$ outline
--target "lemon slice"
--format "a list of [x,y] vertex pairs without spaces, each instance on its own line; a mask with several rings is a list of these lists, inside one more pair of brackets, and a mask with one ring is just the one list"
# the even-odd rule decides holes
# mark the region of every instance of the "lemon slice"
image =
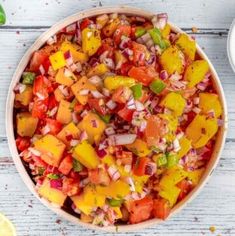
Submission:
[[9,219],[7,219],[4,215],[0,213],[0,236],[16,236],[16,231],[14,226]]

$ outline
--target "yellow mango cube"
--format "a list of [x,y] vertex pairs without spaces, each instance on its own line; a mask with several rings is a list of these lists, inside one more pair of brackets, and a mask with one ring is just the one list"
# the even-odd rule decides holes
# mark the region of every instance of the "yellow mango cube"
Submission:
[[217,94],[209,93],[200,93],[199,96],[199,107],[202,111],[205,115],[206,114],[211,111],[213,111],[215,113],[215,117],[219,117],[222,113],[222,107],[219,98]]
[[48,134],[46,135],[40,139],[36,140],[34,144],[35,149],[36,149],[41,152],[41,159],[43,160],[50,165],[57,167],[59,166],[61,158],[65,149],[65,144],[55,137],[55,136]]
[[61,100],[58,108],[56,119],[57,120],[61,123],[63,124],[67,124],[71,122],[72,120],[72,114],[70,106],[71,103],[65,100]]
[[23,137],[28,136],[28,137],[32,137],[37,127],[38,122],[38,118],[32,117],[30,113],[28,112],[21,112],[23,113],[18,113],[16,117],[17,130],[17,134],[18,134]]
[[105,88],[107,88],[109,90],[114,90],[121,86],[128,87],[133,87],[131,86],[135,85],[135,79],[130,77],[124,76],[107,76],[104,80],[104,84]]
[[120,19],[118,18],[114,18],[116,19],[112,19],[108,21],[104,27],[103,26],[102,33],[107,37],[111,37],[117,28],[120,23]]
[[180,158],[186,155],[191,148],[192,147],[191,144],[191,140],[190,140],[186,137],[185,136],[183,137],[179,140],[179,142],[181,149],[178,151],[177,156]]
[[186,105],[186,101],[185,100],[180,93],[170,92],[164,97],[160,103],[160,105],[169,109],[173,111],[174,115],[179,116],[181,116],[183,112]]
[[145,142],[141,139],[136,139],[134,142],[134,143],[126,145],[126,148],[132,152],[136,155],[140,157],[144,157],[150,154],[151,152],[151,151],[148,147],[146,142]]
[[[86,132],[88,136],[88,141],[92,144],[95,142],[99,142],[100,139],[106,127],[106,126],[105,122],[102,121],[99,116],[94,113],[90,112],[89,112],[78,125],[78,128],[82,131],[86,131]],[[94,126],[94,122],[96,122],[96,126]]]
[[[68,69],[60,68],[57,73],[55,77],[57,83],[70,87],[75,81],[76,83],[77,78],[72,72],[67,70]],[[67,76],[66,73],[66,69],[67,71]]]
[[196,186],[199,182],[205,170],[205,168],[200,168],[202,169],[198,169],[193,171],[188,171],[188,179],[192,182],[193,186]]
[[65,99],[65,97],[61,90],[57,87],[54,91],[54,95],[57,102],[61,102],[60,101]]
[[96,90],[96,87],[88,81],[87,77],[83,76],[85,77],[80,78],[76,83],[71,86],[71,89],[77,100],[83,105],[85,105],[87,103],[88,99],[88,95],[84,95],[80,94],[80,91],[85,90],[93,91]]
[[170,186],[172,187],[169,187],[165,189],[161,189],[158,194],[163,198],[169,201],[171,208],[175,204],[181,191],[181,189],[179,189],[179,188],[175,186]]
[[31,101],[33,97],[33,95],[32,86],[28,85],[26,85],[26,89],[21,93],[17,93],[15,96],[15,101],[17,101],[24,106],[30,105],[29,104]]
[[66,64],[66,63],[63,52],[59,51],[55,52],[57,53],[52,54],[49,58],[50,61],[52,66],[53,70],[56,70],[61,68],[65,66]]
[[91,144],[90,144],[86,141],[82,141],[81,143],[77,144],[77,145],[74,149],[72,154],[74,158],[80,162],[85,166],[90,169],[92,169],[97,168],[97,167],[99,164],[99,158],[96,153],[95,149],[93,148]]
[[65,200],[67,196],[61,191],[57,189],[50,187],[50,183],[48,179],[45,179],[42,185],[39,187],[38,192],[40,196],[46,199],[51,202],[56,204],[60,206],[63,206]]
[[166,26],[161,30],[162,37],[164,38],[168,38],[169,35],[171,31],[171,28],[169,24],[164,25]]
[[100,76],[104,74],[109,71],[109,68],[103,63],[99,64],[94,67],[91,67],[88,72],[87,75],[89,77],[91,77],[95,75]]
[[195,61],[194,61],[187,67],[185,71],[184,78],[187,82],[188,80],[188,87],[191,88],[192,88],[202,81],[205,77],[205,76],[209,70],[209,65],[207,61],[203,60],[197,60]]
[[82,48],[83,52],[88,54],[90,56],[94,55],[98,49],[101,45],[101,42],[100,31],[94,28],[86,28],[82,30]]

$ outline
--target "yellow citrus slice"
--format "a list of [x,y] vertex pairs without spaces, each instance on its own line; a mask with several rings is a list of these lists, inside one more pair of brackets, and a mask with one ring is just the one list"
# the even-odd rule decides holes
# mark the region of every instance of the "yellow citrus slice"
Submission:
[[16,236],[16,231],[14,226],[10,220],[6,218],[3,214],[0,213],[0,236]]

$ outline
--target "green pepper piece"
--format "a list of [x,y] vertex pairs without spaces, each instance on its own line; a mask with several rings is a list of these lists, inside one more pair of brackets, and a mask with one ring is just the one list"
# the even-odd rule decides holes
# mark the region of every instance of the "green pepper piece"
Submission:
[[6,23],[6,15],[4,10],[2,6],[0,4],[0,25],[2,25]]
[[176,165],[177,164],[178,164],[179,159],[177,155],[170,154],[167,158],[167,168],[170,168]]
[[147,31],[149,32],[149,33],[154,43],[154,44],[159,45],[161,49],[166,49],[167,47],[166,41],[162,39],[162,36],[160,30],[157,28],[153,28]]
[[106,123],[109,123],[111,118],[111,115],[110,114],[102,115],[98,114],[101,119]]
[[154,80],[152,83],[151,81],[150,87],[149,85],[151,91],[157,94],[159,94],[165,89],[166,85],[162,80],[158,79]]
[[46,176],[50,179],[59,179],[61,177],[57,174],[55,174],[51,173]]
[[123,199],[115,199],[111,198],[113,199],[108,199],[108,204],[113,207],[120,207],[122,205],[123,201]]
[[75,106],[77,102],[77,99],[75,97],[70,104],[69,108],[72,112],[73,111]]
[[75,172],[79,172],[83,170],[83,166],[78,160],[74,159],[73,160],[73,169]]
[[136,27],[135,33],[135,37],[138,38],[145,34],[146,32],[147,31],[143,28],[142,27],[138,27],[137,29]]
[[142,84],[137,84],[133,86],[132,85],[131,89],[133,93],[133,95],[135,99],[139,99],[142,95]]
[[32,85],[36,76],[36,74],[31,72],[24,72],[22,76],[23,78],[23,79],[22,83],[26,85]]
[[164,155],[160,156],[157,160],[157,165],[158,167],[165,166],[167,163],[167,159],[166,155]]

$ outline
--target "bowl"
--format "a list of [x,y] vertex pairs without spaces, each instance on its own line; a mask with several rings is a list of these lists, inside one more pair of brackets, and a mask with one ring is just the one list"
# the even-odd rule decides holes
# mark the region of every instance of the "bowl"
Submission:
[[234,19],[231,25],[228,36],[227,43],[227,52],[230,64],[234,72],[235,72],[235,19]]
[[[116,232],[117,228],[116,226],[100,227],[90,224],[82,222],[76,217],[61,209],[44,199],[39,197],[38,193],[36,192],[35,185],[26,170],[19,156],[15,143],[13,117],[14,94],[13,90],[28,63],[33,52],[41,47],[47,40],[61,29],[70,24],[81,19],[107,13],[121,13],[131,15],[137,15],[149,18],[154,15],[153,13],[140,9],[127,6],[118,6],[116,7],[105,7],[95,8],[83,11],[68,17],[53,26],[39,37],[31,47],[30,47],[21,60],[14,74],[9,88],[6,106],[6,132],[10,151],[17,169],[22,179],[29,189],[44,205],[65,219],[76,224],[92,229],[97,229],[112,232]],[[198,185],[188,194],[186,198],[177,204],[172,210],[170,217],[174,215],[178,212],[196,197],[196,196],[202,189],[208,180],[216,166],[219,160],[225,141],[227,130],[227,109],[226,102],[222,86],[219,78],[212,64],[206,55],[197,44],[197,52],[201,58],[207,60],[209,64],[213,79],[214,86],[216,89],[223,107],[222,119],[226,122],[219,129],[213,153],[206,169]],[[158,224],[163,221],[155,218],[147,221],[132,225],[122,225],[118,226],[118,231],[122,232],[136,230]],[[170,24],[172,31],[177,32],[182,32],[182,30],[174,25]]]

